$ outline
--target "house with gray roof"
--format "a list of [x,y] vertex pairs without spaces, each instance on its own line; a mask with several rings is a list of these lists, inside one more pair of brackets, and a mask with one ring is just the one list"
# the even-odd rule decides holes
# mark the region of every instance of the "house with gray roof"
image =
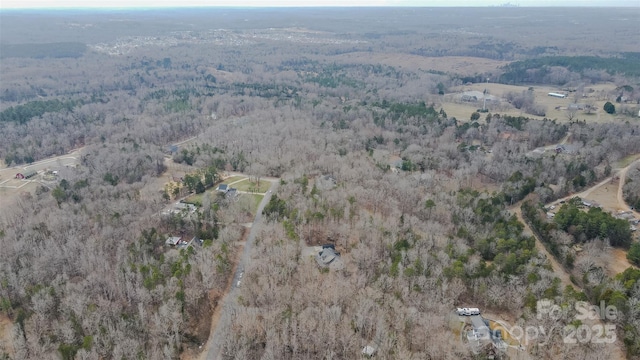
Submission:
[[340,256],[340,253],[336,251],[335,247],[331,246],[323,246],[323,248],[319,251],[315,257],[316,261],[320,267],[325,268],[330,268],[336,270],[342,269],[343,265],[342,260]]
[[334,248],[328,247],[327,248],[323,248],[318,254],[316,258],[317,263],[322,267],[328,267],[334,260],[340,256],[340,255]]

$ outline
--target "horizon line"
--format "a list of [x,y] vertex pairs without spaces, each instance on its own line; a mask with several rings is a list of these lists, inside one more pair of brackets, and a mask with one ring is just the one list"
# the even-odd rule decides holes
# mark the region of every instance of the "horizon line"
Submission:
[[63,7],[0,7],[0,11],[34,11],[43,10],[50,11],[79,10],[83,11],[88,10],[156,10],[179,9],[243,9],[247,10],[254,9],[329,9],[368,8],[372,9],[379,8],[403,8],[407,9],[452,8],[500,8],[505,9],[528,8],[607,8],[615,9],[618,8],[640,8],[640,5],[620,5],[614,6],[604,5],[545,5],[541,6],[531,5],[511,5],[507,6],[503,5],[466,6],[444,6],[432,5],[428,6],[412,5],[396,5],[335,5],[327,6],[321,5],[299,6],[276,5],[272,6],[251,6],[253,5],[237,6],[203,5],[172,6],[146,6],[116,7],[105,6]]

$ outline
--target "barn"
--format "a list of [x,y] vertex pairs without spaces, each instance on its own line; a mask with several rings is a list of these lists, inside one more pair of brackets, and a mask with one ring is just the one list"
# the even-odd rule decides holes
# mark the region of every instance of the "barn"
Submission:
[[19,173],[18,172],[15,176],[16,179],[28,179],[36,175],[37,173],[36,171],[32,170],[31,171],[27,171]]

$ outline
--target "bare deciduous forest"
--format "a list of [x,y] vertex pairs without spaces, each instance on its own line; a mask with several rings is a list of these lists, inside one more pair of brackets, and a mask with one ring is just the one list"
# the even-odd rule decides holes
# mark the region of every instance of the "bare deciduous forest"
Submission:
[[[205,10],[0,12],[0,187],[0,315],[7,324],[0,335],[1,359],[190,359],[200,355],[225,359],[355,359],[369,346],[379,359],[540,358],[591,359],[640,357],[640,270],[632,267],[612,277],[599,256],[613,248],[640,254],[637,235],[626,222],[594,207],[585,212],[580,201],[568,201],[551,217],[544,205],[616,176],[640,150],[640,78],[637,47],[639,10],[575,8],[373,9],[209,9]],[[544,339],[514,345],[507,352],[474,351],[453,316],[457,307],[480,307],[487,318],[548,330]],[[615,329],[615,343],[566,342],[566,326],[577,326],[575,302],[614,305],[619,316],[601,321]],[[249,189],[243,196],[266,195],[262,219],[249,227],[259,200],[233,202],[215,187],[240,172],[252,182],[272,181],[275,193]],[[640,207],[638,163],[629,167],[622,193],[629,206]],[[229,311],[231,320],[214,355],[205,345],[215,327],[215,310]],[[539,316],[536,301],[544,299],[564,307],[564,317]],[[193,193],[201,196],[191,212],[172,213],[165,210]],[[322,244],[335,250],[337,259],[325,268],[314,256]],[[488,82],[511,86],[504,94],[464,89]],[[248,263],[242,263],[241,253],[249,231],[257,232]],[[188,246],[166,246],[168,237],[192,240]],[[234,297],[235,308],[219,310],[226,293]],[[565,95],[558,99],[540,95],[540,87]],[[56,160],[30,175],[28,170],[55,156]],[[74,166],[63,166],[62,159],[74,150]],[[237,264],[243,266],[242,286],[235,278]],[[466,116],[448,116],[446,108]],[[551,109],[564,116],[546,117]]]

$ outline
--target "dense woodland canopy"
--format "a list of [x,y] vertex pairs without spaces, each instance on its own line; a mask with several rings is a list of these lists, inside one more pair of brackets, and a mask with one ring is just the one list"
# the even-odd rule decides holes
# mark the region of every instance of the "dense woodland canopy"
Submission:
[[630,168],[627,174],[628,178],[623,188],[626,202],[632,207],[636,209],[640,209],[640,166],[636,165]]
[[[215,19],[230,29],[224,36],[206,31],[221,28],[188,11],[145,17],[106,34],[109,25],[93,14],[59,14],[42,23],[45,30],[63,24],[58,41],[87,44],[87,48],[71,46],[71,54],[46,54],[47,33],[16,33],[22,14],[2,14],[2,43],[38,45],[33,49],[16,45],[1,64],[0,104],[0,156],[7,165],[20,165],[82,148],[78,167],[61,169],[57,183],[20,196],[0,214],[0,307],[15,326],[12,349],[0,350],[15,359],[178,358],[186,349],[194,349],[208,339],[211,314],[228,285],[248,215],[242,204],[229,203],[220,196],[205,195],[194,216],[158,216],[173,199],[213,184],[225,170],[279,178],[277,193],[265,209],[263,220],[222,350],[224,359],[356,359],[365,345],[374,344],[381,359],[474,358],[450,328],[447,317],[456,306],[476,305],[489,313],[556,330],[547,345],[528,349],[533,358],[593,359],[606,357],[612,349],[602,344],[564,344],[561,331],[572,319],[536,318],[536,299],[550,299],[561,305],[581,300],[612,303],[625,315],[614,320],[620,345],[630,358],[640,355],[640,272],[631,269],[611,279],[587,259],[575,262],[570,247],[576,243],[629,247],[631,234],[618,228],[619,223],[594,210],[587,213],[566,206],[553,223],[545,220],[540,204],[583,189],[611,175],[617,160],[640,152],[640,123],[631,117],[611,123],[504,115],[500,111],[478,112],[472,121],[448,116],[441,106],[442,92],[469,79],[494,75],[533,76],[529,82],[573,84],[613,81],[629,96],[637,96],[640,82],[618,51],[630,51],[622,38],[616,46],[602,42],[595,55],[587,44],[579,45],[526,22],[522,29],[537,29],[535,43],[507,37],[499,19],[514,10],[483,9],[473,15],[463,10],[469,30],[442,29],[452,18],[450,12],[425,31],[412,13],[396,10],[385,20],[369,10],[345,24],[354,12],[302,13],[296,22],[293,10],[235,12]],[[359,51],[390,52],[428,56],[464,55],[506,60],[537,58],[488,73],[458,74],[373,63],[332,61],[333,55]],[[581,272],[574,286],[564,287],[515,213],[521,206],[524,217],[563,266]],[[315,260],[300,255],[309,245],[335,244],[345,265],[341,271],[319,269]],[[203,244],[184,250],[167,249],[163,242],[171,234],[201,237]],[[176,168],[191,174],[173,194],[157,184]],[[571,152],[543,156],[532,152],[533,148],[570,140]],[[625,194],[630,204],[640,198],[638,170],[630,169]],[[541,55],[579,55],[572,63],[551,62]],[[494,26],[481,34],[472,20],[480,16]],[[196,139],[169,155],[167,146],[192,137]],[[582,8],[577,15],[590,20],[601,13]],[[634,34],[630,24],[622,22],[616,35]],[[281,38],[266,30],[275,26],[288,29]],[[324,186],[319,179],[329,174],[336,186]],[[621,58],[604,65],[597,56]],[[158,45],[152,34],[169,42]],[[124,52],[126,43],[141,45]],[[557,8],[557,16],[574,16]],[[264,36],[253,43],[245,39]]]

